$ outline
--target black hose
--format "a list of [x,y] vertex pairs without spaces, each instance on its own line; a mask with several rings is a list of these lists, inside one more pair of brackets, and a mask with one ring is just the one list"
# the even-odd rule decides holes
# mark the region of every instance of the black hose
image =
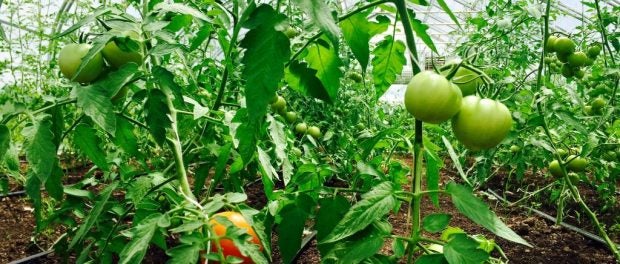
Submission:
[[52,251],[54,250],[48,250],[50,251],[46,251],[38,253],[34,255],[29,256],[21,259],[10,262],[7,264],[16,264],[29,263],[29,262],[34,260],[48,255],[54,252]]

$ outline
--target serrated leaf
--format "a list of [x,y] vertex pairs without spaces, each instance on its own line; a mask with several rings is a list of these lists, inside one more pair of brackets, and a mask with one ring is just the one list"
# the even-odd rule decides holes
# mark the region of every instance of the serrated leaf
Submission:
[[99,219],[99,217],[108,201],[112,193],[116,188],[119,182],[114,182],[101,191],[101,192],[97,201],[94,205],[92,210],[88,213],[82,224],[76,232],[69,245],[67,250],[70,250],[76,246],[83,239],[86,234],[90,229]]
[[219,184],[224,174],[226,167],[227,164],[230,158],[230,154],[232,149],[232,144],[228,143],[220,148],[218,158],[216,163],[215,170],[213,178],[213,182],[212,186]]
[[451,215],[447,214],[431,214],[426,216],[425,216],[423,220],[423,228],[427,231],[432,233],[436,233],[441,231],[445,229],[448,225],[452,217]]
[[[305,59],[308,62],[309,68],[316,70],[316,76],[322,83],[329,98],[329,103],[335,101],[340,84],[340,79],[343,75],[340,69],[342,62],[338,55],[338,51],[332,46],[331,46],[326,42],[320,39],[307,48],[308,52]],[[315,92],[311,92],[312,95]]]
[[282,217],[282,220],[277,227],[279,239],[278,240],[278,244],[281,254],[283,263],[292,263],[299,250],[301,249],[301,245],[303,232],[308,215],[303,209],[298,207],[294,204],[289,204],[280,211],[278,215]]
[[453,264],[477,264],[484,263],[489,257],[488,253],[483,250],[478,248],[479,247],[479,243],[463,234],[457,234],[443,247],[444,255],[448,263]]
[[382,19],[378,22],[370,22],[367,17],[367,12],[363,13],[358,13],[340,22],[340,26],[342,30],[344,38],[356,58],[360,63],[363,72],[365,72],[369,62],[370,51],[369,42],[372,37],[387,30],[390,21],[386,19]]
[[338,39],[340,34],[340,30],[336,24],[336,22],[329,9],[326,2],[322,0],[294,0],[295,4],[297,4],[314,22],[328,37],[330,39],[334,46],[338,47]]
[[432,39],[428,34],[427,31],[430,27],[422,22],[421,20],[415,18],[415,12],[414,14],[411,10],[407,10],[410,11],[410,19],[412,27],[412,28],[416,34],[425,44],[428,47],[434,52],[437,53],[437,50],[435,45]]
[[144,105],[146,117],[145,117],[149,131],[155,140],[159,145],[163,145],[165,141],[166,137],[166,129],[171,126],[172,123],[169,117],[169,109],[166,100],[166,96],[161,90],[157,89],[151,89],[148,94],[148,97]]
[[374,187],[370,192],[363,195],[362,200],[354,205],[339,222],[329,235],[318,243],[332,243],[348,237],[365,228],[388,213],[394,206],[396,202],[396,199],[393,193],[393,184],[390,182],[384,182]]
[[468,188],[457,184],[453,182],[449,182],[446,188],[446,191],[451,194],[453,205],[463,214],[476,223],[486,228],[495,234],[510,241],[531,247],[531,245],[508,227],[493,213],[483,201],[473,195]]
[[375,86],[375,100],[381,97],[394,82],[398,76],[402,73],[403,67],[406,63],[405,52],[405,44],[399,40],[394,41],[393,37],[389,35],[377,44],[377,45],[373,52],[372,67],[373,65],[372,73]]
[[34,213],[37,230],[38,230],[42,223],[41,212],[41,207],[42,201],[40,188],[42,183],[37,176],[32,173],[29,173],[25,185],[25,190],[28,195],[28,197],[32,200],[32,204],[34,208]]
[[380,229],[376,227],[379,225],[371,225],[357,234],[347,239],[339,241],[332,245],[328,252],[325,252],[322,256],[323,260],[327,263],[347,264],[352,263],[359,263],[363,260],[376,254],[380,250],[384,243],[384,241],[386,234]]
[[49,116],[45,115],[37,120],[34,124],[23,129],[22,133],[26,138],[27,145],[25,150],[30,169],[34,175],[36,175],[41,183],[44,184],[49,176],[51,175],[53,167],[57,162],[56,146],[52,143],[54,136],[50,129],[51,123]]
[[130,240],[119,255],[120,261],[119,259],[119,264],[140,263],[144,257],[151,241],[158,227],[158,223],[163,216],[163,215],[156,213],[150,215],[138,223],[132,228],[124,233],[130,236]]
[[53,37],[55,38],[59,38],[68,34],[80,28],[86,24],[93,22],[94,22],[97,17],[107,14],[113,11],[113,8],[109,7],[103,7],[103,6],[88,13],[90,13],[91,14],[83,18],[73,25],[64,31]]
[[203,13],[199,10],[184,4],[178,3],[157,3],[154,8],[154,12],[162,13],[171,12],[181,14],[189,15],[196,18],[206,21],[210,21],[210,19]]
[[135,156],[139,154],[137,144],[138,140],[134,132],[134,127],[129,121],[119,116],[117,118],[116,129],[114,137],[114,143],[118,146],[124,151],[131,156]]
[[116,119],[114,114],[113,107],[110,97],[109,92],[105,87],[97,85],[90,85],[88,86],[76,86],[72,91],[72,95],[77,98],[77,105],[83,109],[84,113],[88,116],[99,126],[107,132],[111,134],[115,134],[116,124]]
[[276,120],[272,115],[268,115],[267,120],[269,124],[269,133],[273,142],[275,146],[275,150],[276,156],[281,162],[288,157],[287,153],[285,151],[287,148],[287,139],[286,135],[284,131],[284,125]]
[[139,69],[137,64],[133,63],[127,63],[117,70],[109,73],[106,77],[98,81],[93,85],[101,87],[97,89],[108,91],[107,92],[107,97],[111,98],[119,92],[122,88],[142,75]]
[[248,110],[250,125],[253,129],[257,129],[267,110],[267,106],[269,102],[274,95],[284,74],[284,65],[289,60],[290,54],[290,43],[285,34],[280,31],[276,30],[276,26],[285,21],[286,17],[276,11],[270,5],[261,5],[254,11],[246,24],[250,29],[246,34],[240,45],[246,49],[242,62],[245,66],[241,76],[246,80],[245,91],[246,103]]
[[265,177],[265,176],[272,182],[274,181],[274,177],[277,176],[277,173],[273,167],[271,163],[271,160],[268,154],[259,146],[257,147],[258,151],[258,155],[259,163],[263,170],[266,174],[262,176]]
[[7,126],[3,124],[0,124],[0,160],[1,162],[4,158],[5,152],[6,154],[9,149],[10,145],[10,132]]
[[199,243],[193,243],[189,244],[182,244],[171,249],[166,252],[171,257],[167,263],[170,264],[193,264],[198,263],[199,257],[200,257],[200,253],[203,249]]
[[308,67],[308,64],[304,62],[292,61],[286,69],[285,79],[289,86],[295,90],[307,96],[311,96],[315,98],[320,99],[327,102],[331,102],[331,99],[325,87],[321,82],[316,75],[317,71]]
[[175,82],[174,78],[174,74],[165,68],[158,66],[152,68],[153,75],[157,77],[158,84],[162,92],[168,96],[173,99],[174,102],[180,105],[184,104],[182,93],[182,88]]
[[466,175],[459,160],[459,157],[454,150],[453,146],[451,144],[445,136],[442,136],[442,140],[448,151],[448,153],[454,165],[462,179],[467,179]]
[[88,158],[92,160],[94,164],[101,169],[105,171],[109,170],[108,164],[105,153],[100,147],[101,141],[96,134],[96,130],[84,123],[81,123],[75,127],[74,134],[74,142],[77,146]]

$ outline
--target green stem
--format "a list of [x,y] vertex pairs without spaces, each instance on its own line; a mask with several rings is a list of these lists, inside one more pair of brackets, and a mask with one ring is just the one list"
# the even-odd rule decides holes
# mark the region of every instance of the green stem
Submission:
[[171,127],[173,138],[168,140],[174,155],[176,167],[181,189],[184,195],[196,201],[196,199],[191,190],[187,175],[187,172],[184,165],[183,157],[183,153],[179,136],[178,130],[177,111],[173,104],[172,99],[167,93],[166,95],[167,104],[170,112]]

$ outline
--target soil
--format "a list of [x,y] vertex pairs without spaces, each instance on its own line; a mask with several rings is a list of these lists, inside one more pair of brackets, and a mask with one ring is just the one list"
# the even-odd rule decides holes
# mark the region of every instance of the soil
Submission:
[[[513,243],[497,237],[458,213],[447,196],[441,196],[439,208],[434,207],[427,198],[423,203],[422,213],[427,214],[441,212],[453,215],[450,225],[460,227],[470,234],[481,234],[490,239],[495,239],[511,263],[615,263],[612,255],[604,245],[586,238],[570,230],[557,226],[518,207],[506,207],[496,200],[485,199],[499,217],[511,228],[535,247],[531,248]],[[30,204],[24,197],[7,197],[0,199],[0,237],[7,239],[0,240],[0,263],[5,263],[44,251],[51,245],[59,233],[51,232],[37,238],[36,243],[31,239],[34,229],[35,223]],[[389,220],[393,227],[393,233],[406,236],[409,232],[407,221],[408,217],[408,205],[404,203],[398,213],[389,215]],[[296,263],[320,263],[320,255],[316,247],[316,241],[312,240],[299,256]],[[265,204],[266,200],[260,184],[249,185],[247,192],[251,207],[260,208]],[[166,256],[162,250],[152,249],[147,254],[144,263],[161,263]],[[585,186],[579,186],[588,204],[596,205],[596,192]],[[60,263],[59,259],[52,254],[27,263]],[[503,190],[504,183],[501,174],[487,185],[495,190]],[[274,263],[281,263],[280,256],[277,247],[277,234],[274,233],[272,243]],[[584,216],[580,221],[570,217],[566,220],[593,232]],[[447,168],[442,175],[442,184],[459,178]],[[510,201],[520,198],[517,190],[504,190]],[[608,217],[604,214],[602,218],[604,223],[609,223],[618,216],[610,212]],[[384,254],[391,254],[390,241],[386,241],[385,245],[380,251]],[[543,205],[541,209],[553,216],[553,205]],[[534,182],[525,184],[541,185],[545,178],[531,177]],[[436,238],[437,234],[425,234]],[[410,163],[410,159],[404,159],[405,163]],[[613,238],[618,242],[617,236]],[[495,257],[499,257],[496,252]]]

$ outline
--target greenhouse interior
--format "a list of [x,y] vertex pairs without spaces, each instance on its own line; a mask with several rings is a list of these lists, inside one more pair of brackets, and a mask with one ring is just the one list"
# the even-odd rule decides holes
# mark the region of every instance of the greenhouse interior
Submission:
[[419,264],[620,263],[620,91],[620,0],[95,0],[0,0],[0,263],[170,263],[174,264],[239,263]]

